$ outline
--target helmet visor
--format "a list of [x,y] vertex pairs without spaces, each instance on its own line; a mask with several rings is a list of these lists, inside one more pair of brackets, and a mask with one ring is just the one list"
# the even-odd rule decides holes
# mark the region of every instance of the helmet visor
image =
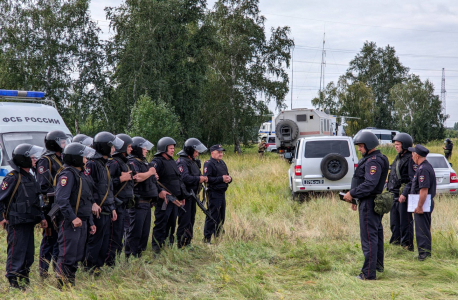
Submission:
[[93,139],[92,137],[88,137],[84,139],[85,140],[80,141],[80,143],[86,146],[91,146],[93,143]]
[[207,147],[206,147],[202,144],[200,144],[196,146],[193,148],[201,154],[207,151],[208,150]]
[[153,144],[147,140],[141,144],[140,147],[143,148],[144,148],[149,151],[150,150],[154,147],[154,144]]
[[115,147],[116,150],[120,150],[122,147],[124,143],[124,141],[117,137],[115,137],[115,139],[109,143],[108,144]]
[[82,156],[88,158],[92,158],[96,153],[97,152],[93,149],[87,146],[80,152],[81,157]]
[[25,153],[25,156],[28,157],[38,159],[40,158],[44,150],[44,148],[37,146],[34,145],[30,150]]
[[66,146],[72,142],[72,139],[69,137],[63,138],[57,137],[59,138],[55,138],[57,139],[55,140],[58,145],[63,149],[66,147],[64,146]]

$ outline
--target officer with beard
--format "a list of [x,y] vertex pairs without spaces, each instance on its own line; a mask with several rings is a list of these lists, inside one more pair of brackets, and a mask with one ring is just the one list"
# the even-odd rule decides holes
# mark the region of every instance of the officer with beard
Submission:
[[[61,155],[65,146],[71,143],[71,138],[66,135],[63,131],[56,130],[48,133],[45,137],[45,143],[46,151],[37,162],[36,174],[37,182],[39,183],[43,200],[43,206],[42,208],[48,224],[51,224],[51,221],[47,215],[49,212],[54,202],[54,186],[56,186],[56,176],[64,169]],[[49,262],[53,261],[53,268],[55,271],[57,259],[59,254],[59,249],[57,241],[57,233],[53,226],[48,226],[43,232],[43,236],[40,247],[39,260],[39,272],[41,277],[44,278],[48,277]]]
[[34,176],[30,173],[30,169],[36,166],[36,162],[43,151],[43,148],[27,144],[20,144],[13,150],[12,159],[9,163],[13,170],[3,180],[0,190],[0,225],[7,230],[7,242],[6,275],[11,287],[20,288],[18,280],[24,280],[24,284],[29,284],[29,278],[30,268],[34,261],[34,228],[36,224],[41,222],[41,227],[46,229],[48,225],[46,220],[40,208],[40,188]]
[[108,132],[100,132],[95,136],[93,147],[96,151],[94,158],[86,163],[85,175],[91,177],[94,183],[93,197],[95,202],[92,207],[92,212],[94,216],[94,223],[97,229],[95,234],[89,236],[86,247],[85,266],[85,270],[98,273],[99,269],[103,266],[108,256],[109,243],[111,234],[110,230],[111,222],[117,221],[117,216],[113,192],[113,182],[107,164],[112,154],[116,149],[120,149],[123,145],[123,141],[112,134]]
[[135,201],[134,206],[128,209],[130,225],[127,231],[125,251],[126,259],[132,255],[135,257],[141,257],[142,252],[146,250],[151,226],[151,208],[153,204],[157,200],[158,192],[156,185],[156,170],[147,163],[146,156],[148,151],[152,149],[154,145],[147,140],[141,137],[134,137],[132,140],[132,151],[128,161],[135,183],[134,191]]
[[[181,178],[185,185],[188,192],[193,191],[196,196],[198,196],[202,182],[208,182],[208,178],[202,175],[200,169],[200,161],[196,158],[201,154],[208,150],[197,138],[191,138],[186,141],[182,150],[177,154],[180,156],[176,163],[181,174]],[[179,248],[190,245],[193,235],[193,230],[195,221],[196,209],[196,204],[195,199],[190,198],[186,199],[184,209],[187,211],[179,210],[178,215],[177,242]]]
[[134,183],[132,179],[132,172],[128,164],[128,156],[131,154],[133,141],[131,137],[125,134],[119,134],[115,136],[124,142],[122,148],[118,149],[113,155],[113,159],[108,161],[108,167],[113,181],[114,197],[116,206],[117,220],[112,222],[112,235],[109,243],[110,247],[107,261],[107,265],[111,266],[115,264],[116,258],[121,254],[123,247],[123,241],[125,222],[125,218],[128,218],[127,211],[127,205],[133,196]]
[[[177,211],[178,207],[185,205],[184,195],[182,192],[182,183],[177,165],[173,158],[176,143],[175,140],[169,137],[163,137],[158,142],[157,147],[157,151],[154,158],[150,164],[154,167],[159,177],[158,187],[159,191],[159,199],[155,205],[155,221],[153,231],[152,247],[154,253],[158,254],[165,243],[168,236],[170,245],[173,245],[174,240],[173,237],[176,225]],[[167,200],[167,195],[172,195],[177,198],[172,202]]]
[[58,234],[59,256],[57,263],[57,270],[56,275],[60,288],[68,283],[75,286],[75,274],[78,268],[78,263],[83,260],[88,231],[93,236],[96,232],[96,227],[93,221],[93,217],[91,212],[93,203],[93,184],[90,178],[84,175],[84,168],[87,161],[87,157],[91,157],[95,154],[95,150],[79,143],[70,143],[64,150],[64,170],[57,177],[56,194],[55,198],[60,212],[57,216]]
[[[389,163],[387,158],[376,148],[379,144],[378,138],[371,132],[362,132],[356,136],[354,143],[364,157],[359,161],[352,180],[351,189],[344,197],[345,201],[352,202],[353,198],[359,199],[359,210],[360,232],[361,242],[363,253],[365,257],[364,263],[360,273],[357,278],[363,280],[376,280],[376,271],[384,272],[384,250],[383,235],[382,216],[374,212],[374,200],[377,195],[382,193],[389,168]],[[357,210],[356,205],[352,204],[352,209]]]
[[390,241],[391,244],[400,245],[409,251],[413,251],[413,218],[412,213],[407,212],[407,206],[406,199],[410,191],[404,188],[413,178],[415,174],[415,170],[416,166],[412,159],[412,153],[407,149],[413,145],[413,139],[408,133],[398,133],[393,139],[396,150],[398,154],[392,164],[388,180],[387,190],[393,194],[393,203],[390,214],[390,224],[392,235]]

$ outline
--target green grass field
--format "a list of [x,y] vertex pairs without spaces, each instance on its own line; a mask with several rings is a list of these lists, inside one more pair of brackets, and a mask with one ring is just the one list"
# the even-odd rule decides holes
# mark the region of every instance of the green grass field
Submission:
[[[292,201],[287,181],[288,163],[269,153],[261,162],[257,157],[256,148],[250,148],[240,157],[228,151],[225,160],[234,179],[227,193],[227,217],[224,237],[214,245],[208,246],[203,243],[203,214],[198,211],[193,247],[185,250],[167,249],[156,259],[152,259],[151,246],[140,260],[132,259],[128,265],[121,260],[114,269],[105,268],[97,279],[79,270],[76,288],[61,292],[56,287],[56,281],[53,277],[41,282],[38,273],[37,255],[32,267],[31,286],[24,292],[9,289],[6,277],[0,278],[0,299],[239,299],[458,299],[458,197],[440,196],[436,198],[436,206],[432,216],[433,258],[423,262],[417,262],[416,254],[388,244],[390,235],[388,214],[383,217],[385,232],[385,272],[379,274],[378,281],[363,282],[356,279],[363,262],[359,236],[358,215],[345,203],[330,195],[302,203]],[[6,258],[6,235],[3,230],[0,234],[0,269],[4,270]],[[427,145],[431,151],[442,153],[440,142]],[[382,151],[388,155],[391,163],[396,153],[391,149],[384,147]],[[37,229],[35,246],[38,254],[41,237]],[[456,155],[452,161],[458,167]]]

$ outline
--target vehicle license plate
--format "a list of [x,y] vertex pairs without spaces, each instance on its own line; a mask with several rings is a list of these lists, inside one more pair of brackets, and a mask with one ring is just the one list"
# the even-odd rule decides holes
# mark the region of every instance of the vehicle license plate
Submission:
[[304,184],[307,185],[311,185],[324,184],[324,180],[304,180]]

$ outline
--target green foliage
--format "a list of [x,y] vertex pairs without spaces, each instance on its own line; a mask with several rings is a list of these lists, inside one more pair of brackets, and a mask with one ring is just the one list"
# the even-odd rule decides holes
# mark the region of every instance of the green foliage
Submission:
[[46,92],[47,97],[55,101],[68,126],[74,129],[73,124],[83,121],[90,115],[101,115],[99,103],[103,91],[104,81],[102,70],[104,63],[104,56],[98,36],[100,31],[95,22],[91,21],[89,13],[89,0],[64,0],[48,1],[44,0],[30,1],[0,1],[0,67],[0,86],[9,89],[34,90],[41,90]]
[[458,122],[455,122],[453,128],[453,130],[458,130]]
[[128,133],[131,137],[140,136],[148,140],[156,145],[158,140],[164,136],[168,136],[174,138],[178,145],[181,145],[183,141],[180,137],[180,130],[181,126],[179,121],[179,117],[173,112],[173,108],[162,100],[160,99],[153,101],[147,94],[139,97],[131,112],[131,126]]
[[265,17],[260,14],[259,0],[219,0],[215,5],[213,10],[208,13],[206,20],[215,30],[215,38],[218,42],[218,48],[209,49],[210,64],[208,69],[209,87],[203,112],[206,117],[203,121],[206,129],[207,142],[217,140],[234,144],[234,151],[241,153],[240,144],[254,138],[252,127],[258,125],[256,115],[264,115],[269,112],[264,101],[258,100],[259,94],[263,96],[266,102],[275,101],[277,107],[282,107],[286,95],[288,91],[288,75],[284,68],[289,66],[291,48],[294,44],[293,40],[289,37],[290,31],[289,27],[271,28],[270,38],[266,38],[265,27]]
[[130,116],[125,114],[125,110],[130,110],[135,104],[140,95],[147,94],[153,99],[161,99],[174,108],[174,112],[179,116],[182,125],[180,129],[184,137],[200,137],[200,123],[204,89],[207,80],[205,76],[208,56],[205,48],[213,43],[212,29],[202,24],[206,2],[202,0],[176,0],[164,1],[142,0],[139,1],[127,1],[117,7],[109,7],[105,9],[114,35],[107,44],[107,53],[110,67],[113,71],[111,78],[110,101],[107,105],[108,114],[112,116],[115,128],[123,128],[130,123]]
[[397,56],[394,48],[388,45],[384,48],[378,47],[375,42],[370,42],[366,41],[361,50],[354,59],[350,61],[350,66],[344,76],[351,82],[363,82],[372,89],[375,99],[374,126],[380,128],[390,128],[393,123],[392,111],[394,110],[394,101],[390,96],[390,89],[397,84],[403,83],[407,78],[409,69],[402,64]]
[[428,79],[423,83],[417,75],[411,75],[407,81],[403,83],[395,85],[390,92],[390,96],[395,103],[394,107],[395,111],[395,120],[397,124],[397,128],[401,131],[408,132],[413,138],[416,143],[424,143],[431,140],[437,139],[441,139],[445,137],[445,132],[444,123],[446,119],[442,112],[441,102],[438,96],[434,94],[434,86]]

